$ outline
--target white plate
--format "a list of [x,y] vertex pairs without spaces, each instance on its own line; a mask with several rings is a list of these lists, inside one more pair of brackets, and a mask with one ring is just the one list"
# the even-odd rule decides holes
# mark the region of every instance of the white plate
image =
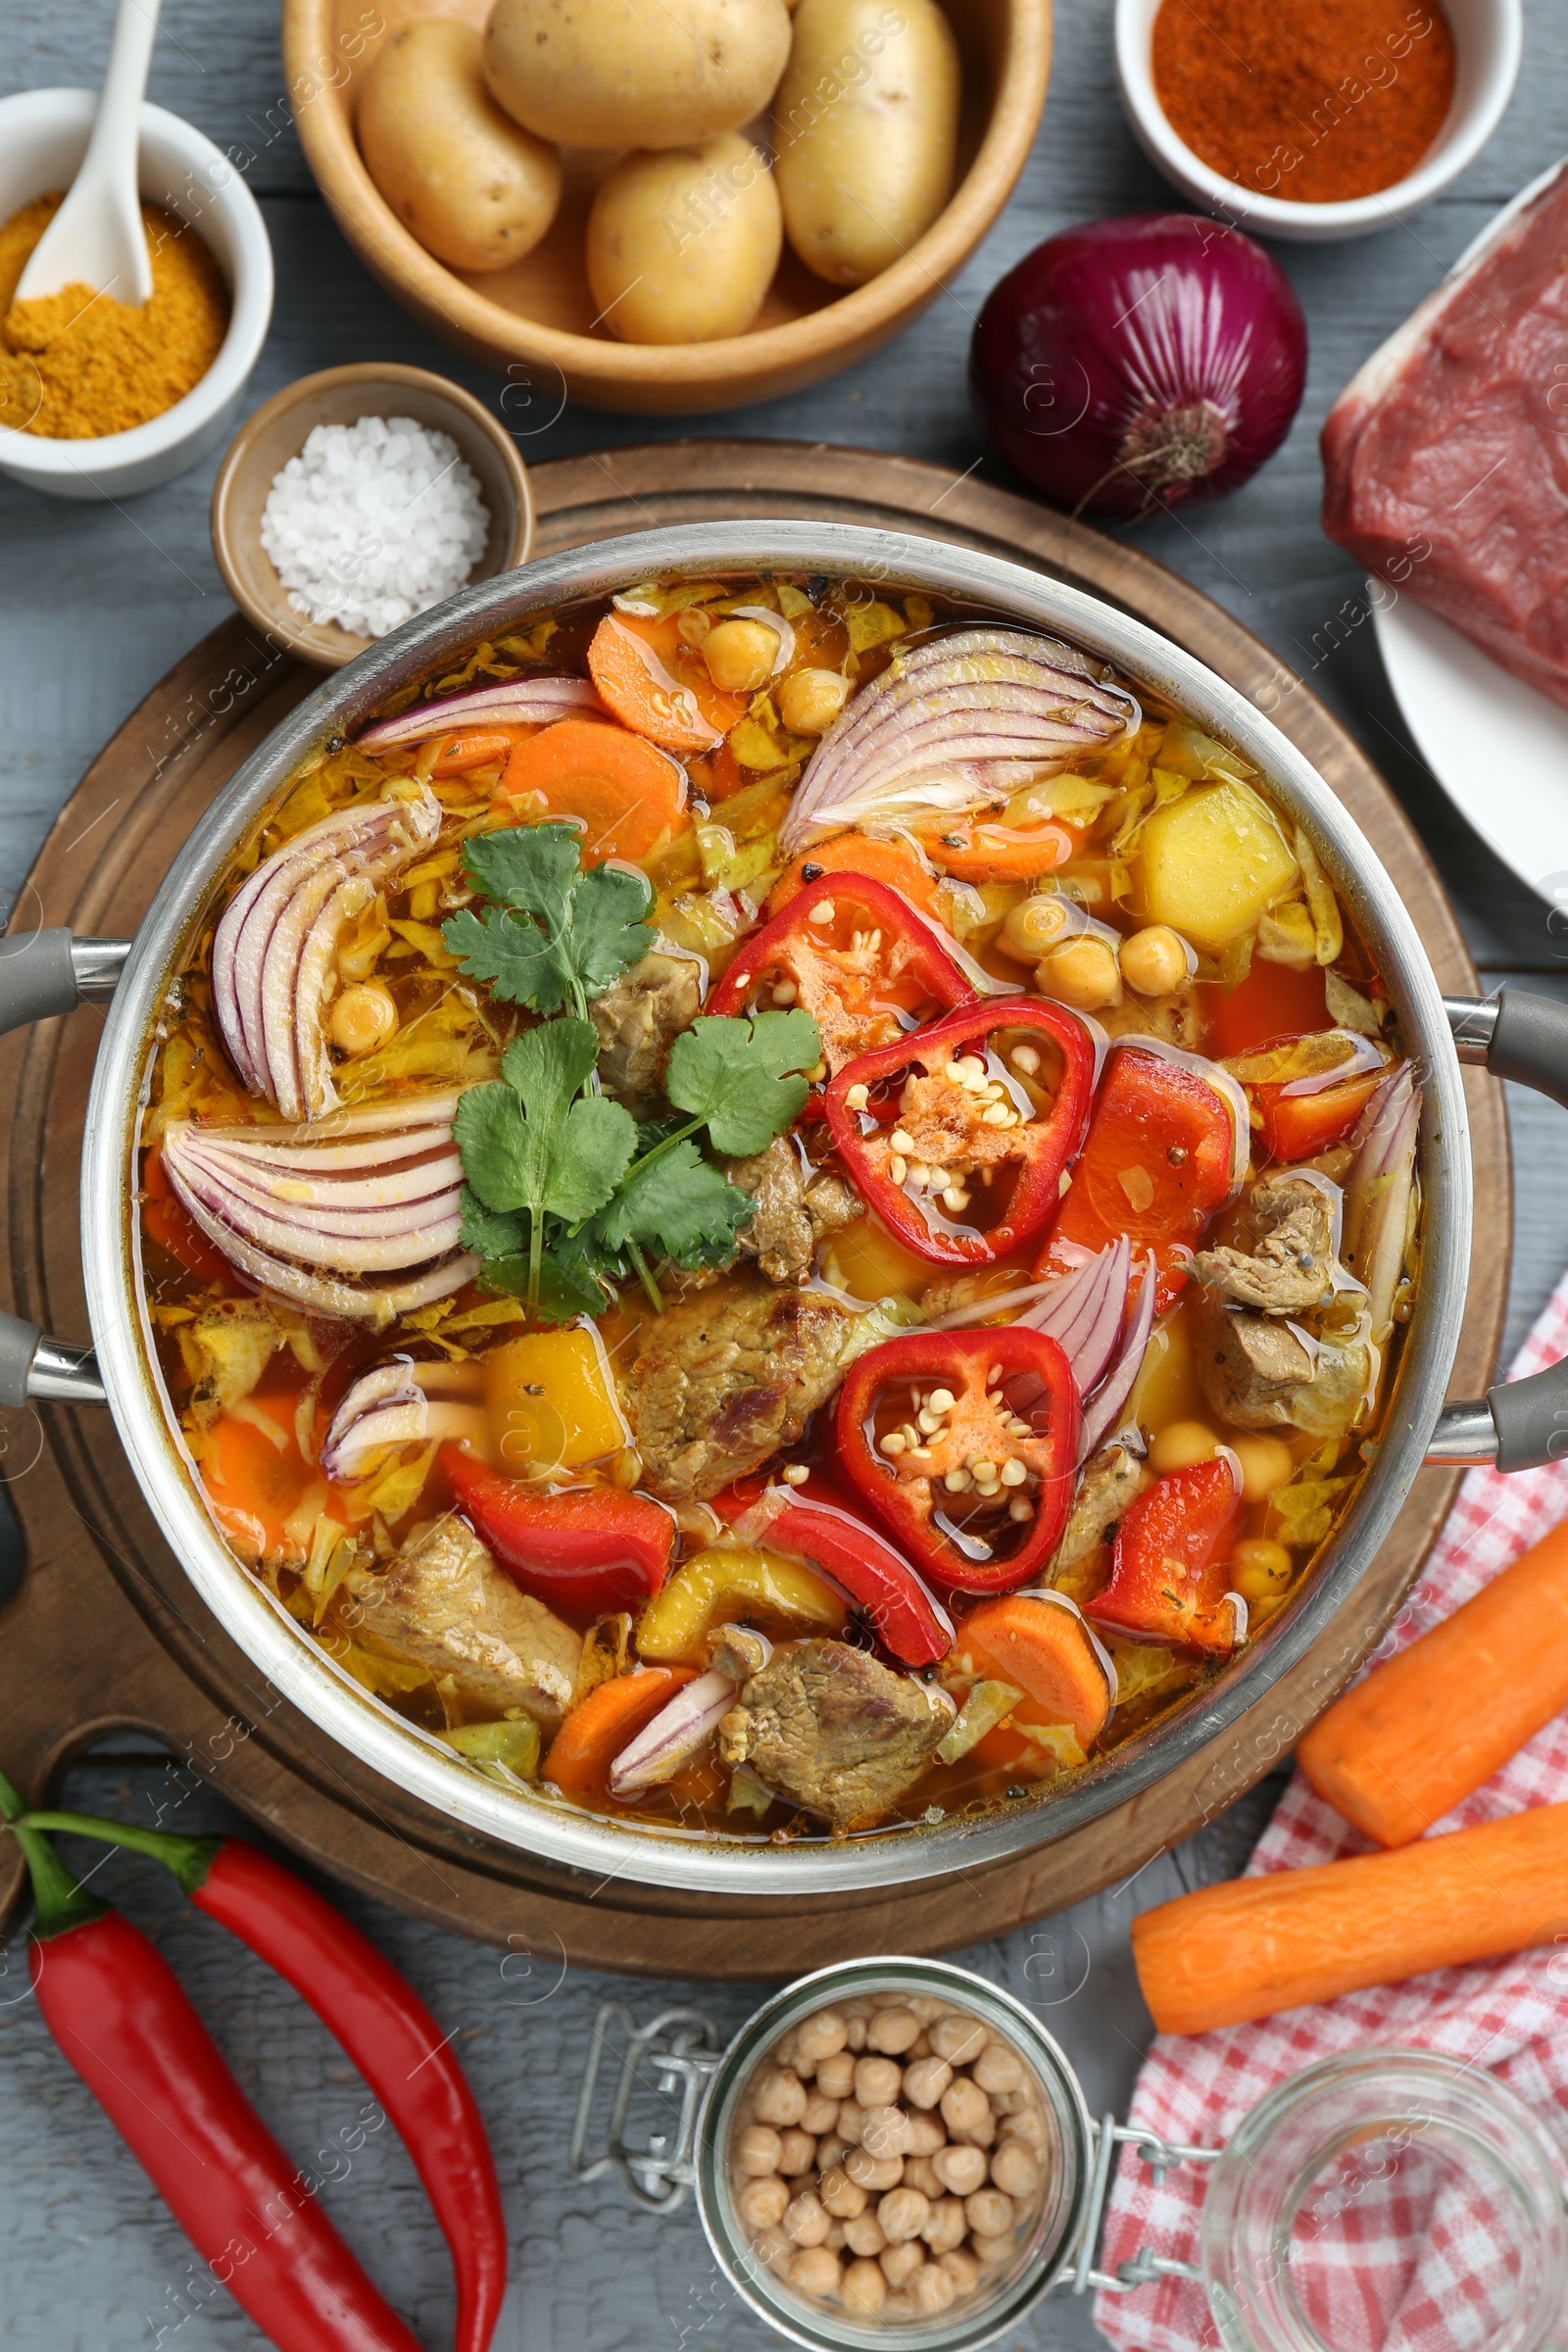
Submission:
[[[1390,599],[1386,588],[1369,586],[1377,641],[1396,700],[1415,743],[1438,782],[1497,856],[1526,885],[1553,905],[1568,903],[1568,710],[1507,671],[1452,626],[1406,595]],[[1529,184],[1494,218],[1459,258],[1454,270],[1554,178],[1561,166],[1555,164]]]

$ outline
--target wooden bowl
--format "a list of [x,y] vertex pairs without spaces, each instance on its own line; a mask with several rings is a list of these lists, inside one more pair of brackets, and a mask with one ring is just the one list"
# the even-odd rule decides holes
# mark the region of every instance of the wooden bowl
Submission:
[[1052,0],[944,0],[962,56],[964,94],[956,191],[937,221],[900,261],[862,287],[843,293],[814,277],[789,250],[753,329],[706,344],[623,345],[595,323],[584,259],[587,215],[595,188],[614,158],[568,150],[563,205],[548,236],[522,261],[495,273],[452,271],[416,242],[376,190],[355,144],[354,110],[367,68],[386,35],[415,19],[437,15],[484,25],[489,0],[384,0],[373,14],[382,31],[367,38],[360,0],[282,0],[283,53],[297,126],[311,168],[341,230],[373,276],[433,334],[510,379],[501,401],[515,428],[545,430],[571,398],[596,408],[644,414],[693,414],[761,402],[804,387],[860,360],[907,324],[937,298],[997,220],[1025,163],[1044,105],[1051,54]]
[[469,578],[483,579],[525,563],[532,543],[535,516],[527,474],[509,434],[470,394],[433,372],[403,365],[365,363],[331,368],[295,380],[255,411],[229,446],[215,481],[210,514],[212,544],[220,570],[237,606],[270,637],[316,665],[335,669],[367,650],[373,640],[351,634],[335,621],[317,623],[296,611],[261,542],[262,515],[273,478],[318,423],[351,424],[364,416],[404,416],[450,436],[477,478],[491,523],[486,549]]

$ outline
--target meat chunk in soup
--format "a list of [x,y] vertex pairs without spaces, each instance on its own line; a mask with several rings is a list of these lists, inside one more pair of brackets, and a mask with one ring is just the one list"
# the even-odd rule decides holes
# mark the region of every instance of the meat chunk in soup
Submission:
[[738,1705],[720,1724],[720,1748],[731,1765],[745,1763],[767,1788],[842,1832],[880,1819],[930,1766],[936,1747],[955,1718],[952,1703],[937,1688],[893,1672],[866,1653],[828,1639],[784,1643],[744,1689]]
[[702,1006],[702,967],[694,957],[673,956],[655,950],[627,969],[620,979],[594,1000],[589,1008],[600,1040],[599,1078],[604,1092],[645,1117],[660,1105],[670,1048],[675,1038],[690,1026]]
[[[1333,1201],[1321,1187],[1302,1177],[1282,1173],[1265,1177],[1251,1189],[1247,1216],[1254,1238],[1250,1250],[1225,1245],[1197,1254],[1192,1271],[1214,1295],[1268,1315],[1299,1314],[1318,1306],[1329,1293],[1332,1261]],[[1283,1351],[1275,1349],[1272,1357],[1283,1360]]]
[[756,1256],[761,1271],[774,1283],[799,1283],[808,1277],[817,1244],[860,1215],[862,1203],[850,1186],[829,1171],[811,1169],[788,1136],[780,1136],[760,1154],[728,1163],[728,1180],[757,1200],[756,1214],[738,1235],[743,1252]]
[[626,1400],[648,1490],[666,1500],[678,1502],[709,1497],[800,1437],[809,1414],[830,1396],[842,1374],[856,1319],[825,1298],[742,1279],[701,1290],[652,1323],[628,1377]]
[[1109,1541],[1123,1513],[1152,1480],[1145,1463],[1124,1446],[1113,1445],[1100,1450],[1086,1466],[1062,1538],[1046,1573],[1047,1583],[1080,1564],[1088,1555]]
[[581,1638],[536,1599],[519,1591],[462,1518],[448,1513],[402,1549],[383,1572],[362,1571],[350,1579],[358,1605],[355,1635],[366,1646],[405,1661],[428,1666],[433,1678],[452,1677],[464,1697],[499,1713],[531,1716],[547,1735],[555,1730],[571,1702],[581,1647]]

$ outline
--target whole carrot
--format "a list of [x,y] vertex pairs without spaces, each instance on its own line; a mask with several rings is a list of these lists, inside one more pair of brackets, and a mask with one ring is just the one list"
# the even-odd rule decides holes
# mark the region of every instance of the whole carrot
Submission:
[[1385,1846],[1397,1846],[1421,1836],[1491,1776],[1547,1722],[1568,1707],[1568,1526],[1565,1520],[1452,1614],[1373,1672],[1331,1706],[1298,1745],[1297,1758],[1312,1787],[1352,1825]]
[[1333,1998],[1343,1993],[1550,1942],[1568,1932],[1568,1803],[1543,1807],[1390,1851],[1215,1885],[1155,1908],[1133,1921],[1132,1941],[1139,1982],[1156,2025],[1164,2033],[1195,2034]]

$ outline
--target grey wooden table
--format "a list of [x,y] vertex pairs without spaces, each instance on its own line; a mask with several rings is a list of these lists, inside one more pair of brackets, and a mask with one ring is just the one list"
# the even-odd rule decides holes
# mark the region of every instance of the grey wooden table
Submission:
[[[1309,316],[1312,360],[1305,404],[1284,451],[1228,504],[1144,530],[1143,544],[1217,598],[1310,680],[1382,766],[1443,869],[1485,977],[1568,992],[1568,952],[1527,893],[1453,813],[1407,740],[1381,670],[1356,570],[1320,533],[1317,430],[1334,395],[1360,361],[1438,280],[1490,213],[1568,146],[1568,18],[1548,0],[1527,0],[1527,66],[1503,126],[1453,193],[1414,222],[1356,245],[1278,249]],[[478,1948],[362,1899],[347,1907],[414,1980],[462,2049],[493,2134],[512,2232],[515,2282],[497,2342],[502,2352],[677,2352],[701,2337],[716,2352],[756,2352],[772,2339],[721,2289],[694,2218],[658,2222],[565,2177],[567,2119],[589,2021],[610,1981]],[[0,887],[11,895],[87,760],[155,680],[228,610],[207,544],[211,466],[123,507],[66,505],[0,482]],[[211,2281],[37,2022],[19,1949],[0,1965],[0,2340],[7,2352],[115,2352],[176,2343],[180,2352],[237,2352],[262,2340]],[[832,440],[906,452],[963,470],[984,461],[963,379],[972,318],[991,283],[1042,237],[1089,216],[1165,209],[1173,199],[1132,143],[1113,92],[1109,0],[1059,0],[1057,51],[1046,120],[1016,198],[963,276],[902,340],[856,370],[798,398],[709,421],[712,431]],[[279,300],[251,399],[319,367],[379,356],[442,368],[492,402],[498,385],[430,341],[370,282],[330,225],[290,129],[273,13],[264,0],[166,0],[150,94],[205,130],[246,169],[275,245]],[[1132,1975],[1126,1932],[1135,1910],[1240,1867],[1271,1801],[1267,1787],[1179,1852],[1157,1858],[1128,1886],[966,1957],[1039,2010],[1081,2067],[1092,2108],[1124,2102],[1150,2029]],[[357,2111],[363,2091],[315,2019],[146,1865],[112,1859],[96,1881],[160,1941],[272,2127],[303,2162]],[[427,2344],[449,2341],[451,2298],[444,2251],[410,2165],[384,2131],[325,2197],[333,2217]],[[1568,1115],[1521,1096],[1511,1103],[1519,1187],[1509,1351],[1568,1261],[1568,1190],[1560,1181]],[[96,80],[107,51],[110,0],[8,0],[0,90]],[[72,1803],[193,1829],[222,1826],[224,1807],[163,1761],[123,1749],[85,1762],[66,1791]],[[520,441],[531,461],[682,431],[683,426],[569,410]],[[1030,2342],[1062,2350],[1100,2343],[1084,2306],[1050,2302],[1025,2331]],[[695,1996],[732,2027],[755,1995],[646,1983],[632,1989],[640,2009]]]

